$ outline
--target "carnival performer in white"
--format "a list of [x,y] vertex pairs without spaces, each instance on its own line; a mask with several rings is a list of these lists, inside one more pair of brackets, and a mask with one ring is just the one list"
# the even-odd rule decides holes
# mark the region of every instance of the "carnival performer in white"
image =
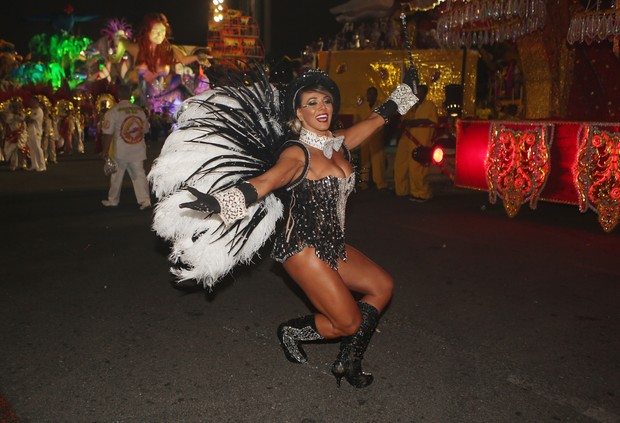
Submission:
[[58,129],[54,111],[48,99],[48,102],[43,101],[42,107],[44,112],[42,146],[45,161],[48,165],[49,163],[57,164],[57,156],[56,154],[58,138]]
[[142,108],[130,102],[131,92],[129,85],[123,84],[119,88],[119,102],[105,113],[102,128],[102,156],[104,160],[110,159],[114,160],[117,169],[110,177],[110,186],[107,199],[102,200],[102,204],[107,207],[116,207],[120,202],[121,190],[125,172],[128,172],[132,182],[135,196],[141,210],[149,209],[151,205],[149,186],[144,167],[144,162],[146,158],[146,145],[144,137],[149,129],[148,121]]
[[41,104],[41,100],[35,95],[30,98],[30,110],[26,117],[27,129],[28,136],[27,141],[31,162],[30,167],[26,170],[33,170],[39,172],[47,171],[42,146],[43,125],[44,113]]
[[3,150],[5,159],[9,164],[9,170],[14,171],[18,168],[21,149],[25,147],[27,142],[27,135],[24,111],[23,106],[23,100],[19,97],[13,97],[10,101],[5,112],[2,113],[2,120],[5,125]]

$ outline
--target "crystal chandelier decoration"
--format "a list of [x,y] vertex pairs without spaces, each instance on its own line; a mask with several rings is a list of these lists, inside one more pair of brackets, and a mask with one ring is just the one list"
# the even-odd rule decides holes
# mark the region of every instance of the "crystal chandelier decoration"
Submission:
[[446,7],[437,24],[437,33],[438,41],[442,47],[452,49],[463,47],[468,48],[515,40],[522,36],[540,29],[544,26],[546,15],[545,0],[448,0]]
[[610,3],[602,4],[602,0],[596,0],[595,5],[588,4],[585,10],[581,12],[575,13],[571,19],[567,36],[567,42],[572,45],[575,43],[585,43],[589,45],[593,43],[608,40],[613,42],[613,50],[617,57],[620,52],[618,41],[620,37],[620,0],[615,0]]

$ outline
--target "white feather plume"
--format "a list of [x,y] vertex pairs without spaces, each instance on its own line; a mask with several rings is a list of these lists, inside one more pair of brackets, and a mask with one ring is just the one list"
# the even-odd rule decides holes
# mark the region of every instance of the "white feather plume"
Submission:
[[283,205],[275,195],[271,194],[249,207],[248,216],[226,228],[219,216],[179,207],[181,203],[191,202],[195,198],[184,188],[191,186],[202,192],[211,193],[233,185],[241,179],[262,173],[274,164],[282,142],[283,130],[277,90],[269,84],[263,72],[257,72],[251,84],[244,78],[230,81],[230,85],[211,90],[186,100],[177,116],[177,128],[166,140],[159,156],[154,162],[148,176],[158,201],[154,213],[153,228],[158,235],[172,243],[169,259],[174,265],[170,270],[179,282],[192,279],[210,288],[238,264],[248,264],[270,237],[283,213]]

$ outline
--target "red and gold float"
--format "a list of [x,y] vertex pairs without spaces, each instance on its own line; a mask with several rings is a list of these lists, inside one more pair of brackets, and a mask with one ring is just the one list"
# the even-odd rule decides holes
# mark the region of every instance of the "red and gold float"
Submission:
[[605,232],[612,232],[620,220],[620,124],[581,122],[543,121],[498,121],[478,120],[474,121],[458,120],[457,125],[457,135],[455,177],[455,185],[460,187],[488,191],[492,202],[497,198],[501,198],[508,215],[514,218],[521,204],[529,201],[534,209],[538,200],[543,200],[579,206],[581,212],[592,210],[598,214],[599,223]]

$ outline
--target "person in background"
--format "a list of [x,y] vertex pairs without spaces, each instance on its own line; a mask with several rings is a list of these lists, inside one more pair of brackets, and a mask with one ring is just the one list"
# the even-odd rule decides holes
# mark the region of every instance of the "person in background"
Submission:
[[164,139],[171,133],[173,125],[173,119],[172,115],[169,110],[165,109],[164,109],[159,116],[160,118],[161,132]]
[[115,56],[116,60],[120,60],[126,52],[130,54],[134,63],[133,69],[137,75],[136,82],[140,83],[141,91],[146,92],[150,95],[154,95],[177,88],[181,83],[180,77],[174,73],[176,63],[187,65],[196,61],[207,61],[207,54],[187,55],[168,41],[172,31],[167,18],[163,13],[149,13],[144,18],[138,33],[134,41],[124,37],[125,33],[119,33],[120,37],[116,37],[117,49]]
[[151,110],[149,118],[150,126],[150,137],[153,142],[157,142],[160,140],[162,133],[162,124],[163,126],[162,120],[161,113],[155,110]]
[[105,113],[102,128],[102,156],[104,160],[111,158],[116,163],[117,171],[111,174],[108,198],[100,202],[107,207],[116,207],[120,202],[121,189],[125,172],[128,172],[132,182],[134,191],[140,210],[145,210],[151,207],[150,191],[144,167],[144,160],[146,160],[146,145],[144,137],[149,130],[148,120],[142,108],[130,102],[131,90],[128,85],[122,84],[119,88],[119,102]]
[[42,172],[47,170],[46,167],[42,145],[44,113],[39,98],[35,95],[33,95],[30,100],[30,111],[26,114],[27,134],[27,144],[30,154],[31,164],[26,170],[33,171]]
[[1,113],[2,122],[5,126],[4,131],[4,142],[3,151],[5,160],[9,163],[9,170],[14,171],[18,168],[20,159],[21,151],[26,145],[27,141],[27,135],[24,110],[23,105],[23,100],[19,97],[15,96],[10,100],[6,110]]
[[72,154],[75,150],[80,154],[84,154],[84,145],[81,134],[83,132],[80,125],[80,119],[74,105],[72,105],[66,110],[66,114],[62,119],[60,125],[60,133],[64,141],[62,149],[64,154]]
[[[384,133],[383,125],[370,135],[367,140],[362,143],[360,149],[360,164],[361,168],[360,172],[361,186],[365,189],[371,177],[377,190],[387,190],[387,182],[385,181],[386,159]],[[366,97],[368,106],[371,112],[377,105],[377,101],[378,91],[376,87],[372,86],[367,89]]]
[[43,101],[42,106],[44,112],[42,142],[42,147],[45,161],[48,165],[49,163],[58,164],[56,154],[58,133],[57,132],[57,125],[55,118],[54,111],[50,101]]
[[410,201],[419,202],[424,202],[432,198],[432,191],[427,179],[430,165],[420,163],[412,158],[413,151],[419,147],[431,147],[434,128],[438,121],[437,108],[431,100],[427,99],[428,89],[427,85],[419,85],[418,90],[420,102],[401,118],[402,134],[398,143],[394,165],[394,173],[395,195],[400,196],[409,196]]
[[79,154],[85,154],[85,134],[86,130],[85,125],[85,117],[81,109],[76,106],[74,110],[73,121],[74,121],[75,129],[73,135],[75,139],[76,149]]

